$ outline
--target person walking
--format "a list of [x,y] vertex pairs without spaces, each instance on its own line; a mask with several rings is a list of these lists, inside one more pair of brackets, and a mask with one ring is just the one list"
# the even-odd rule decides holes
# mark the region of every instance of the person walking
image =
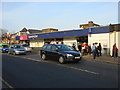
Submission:
[[81,44],[78,45],[79,52],[81,52],[82,48]]
[[91,45],[88,45],[88,49],[87,47],[88,51],[88,55],[91,55]]
[[96,47],[94,43],[93,42],[92,51],[93,55],[93,59],[96,59]]
[[87,51],[87,45],[85,41],[82,45],[83,55],[82,53],[83,56],[86,55]]
[[75,44],[73,42],[72,48],[73,47],[75,51],[76,49]]
[[96,48],[96,56],[99,57],[98,45],[97,41],[95,44]]
[[112,57],[118,57],[118,48],[116,46],[116,42],[113,46],[112,53]]
[[100,56],[102,56],[102,51],[101,53],[102,49],[101,43],[100,42],[98,47],[97,47],[99,55]]

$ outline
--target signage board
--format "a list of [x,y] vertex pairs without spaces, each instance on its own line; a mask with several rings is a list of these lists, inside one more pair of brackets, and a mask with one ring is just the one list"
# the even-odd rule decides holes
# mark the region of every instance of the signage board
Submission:
[[27,35],[21,35],[20,38],[20,40],[28,40],[28,39]]

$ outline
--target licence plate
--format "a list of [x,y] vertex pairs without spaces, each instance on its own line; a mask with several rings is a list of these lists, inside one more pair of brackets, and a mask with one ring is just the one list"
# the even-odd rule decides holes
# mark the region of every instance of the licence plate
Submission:
[[75,59],[80,59],[80,57],[75,57]]

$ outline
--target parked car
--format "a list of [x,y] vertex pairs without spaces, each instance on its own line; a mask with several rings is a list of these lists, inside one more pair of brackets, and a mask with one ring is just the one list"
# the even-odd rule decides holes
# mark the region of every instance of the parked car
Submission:
[[18,54],[26,54],[26,50],[25,52],[24,46],[23,48],[21,45],[11,45],[9,48],[9,49],[8,53],[11,54],[15,55]]
[[80,54],[77,50],[73,50],[75,49],[73,48],[70,46],[69,46],[62,44],[45,44],[40,50],[40,54],[42,59],[44,60],[49,59],[55,59],[59,61],[59,63],[63,64],[64,63],[68,61],[79,62],[81,59],[81,52]]
[[30,47],[28,46],[30,45],[25,44],[21,44],[22,48],[23,46],[26,52],[32,52],[32,48]]
[[8,44],[0,44],[0,51],[4,53],[8,52],[9,47]]

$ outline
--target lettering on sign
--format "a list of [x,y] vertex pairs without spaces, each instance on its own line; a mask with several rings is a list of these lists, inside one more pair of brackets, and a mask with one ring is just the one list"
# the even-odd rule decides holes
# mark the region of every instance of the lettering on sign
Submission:
[[39,35],[35,35],[31,36],[27,36],[30,38],[37,38],[38,36]]

